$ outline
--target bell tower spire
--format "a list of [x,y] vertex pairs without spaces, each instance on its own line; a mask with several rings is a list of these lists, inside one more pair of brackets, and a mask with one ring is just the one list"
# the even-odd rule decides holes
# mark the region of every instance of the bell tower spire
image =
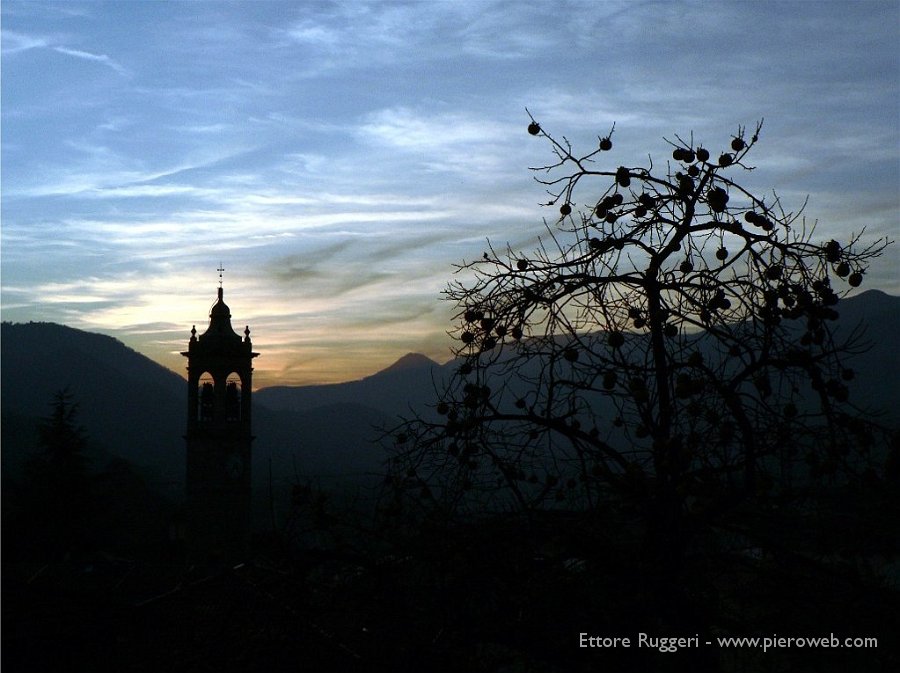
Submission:
[[187,351],[181,353],[188,359],[188,398],[186,438],[187,448],[187,540],[191,561],[203,563],[230,562],[240,560],[248,554],[250,538],[252,413],[252,360],[259,355],[253,351],[248,327],[241,338],[231,326],[231,312],[223,297],[222,276],[224,269],[220,262],[217,299],[211,308],[207,330],[198,336],[196,328],[192,328]]

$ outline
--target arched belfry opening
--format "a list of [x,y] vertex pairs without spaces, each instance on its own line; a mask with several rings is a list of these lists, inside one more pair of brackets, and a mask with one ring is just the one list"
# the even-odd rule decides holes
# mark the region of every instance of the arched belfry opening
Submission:
[[240,422],[241,418],[241,380],[239,375],[232,374],[227,377],[225,387],[225,406],[224,408],[226,421],[233,423]]
[[216,299],[209,312],[209,326],[199,335],[195,325],[192,329],[187,351],[181,352],[188,360],[188,398],[186,440],[187,542],[191,561],[202,563],[231,562],[245,558],[250,542],[252,411],[251,401],[252,361],[259,354],[252,351],[249,326],[240,336],[232,329],[230,309],[224,300],[220,268],[220,282]]
[[202,423],[209,423],[213,421],[215,416],[215,383],[212,375],[207,372],[201,375],[198,382],[198,389],[197,393],[198,405],[198,420]]
[[243,409],[243,382],[239,373],[232,372],[224,378],[224,383],[218,383],[210,372],[205,372],[200,375],[196,385],[196,390],[190,391],[195,395],[197,402],[197,422],[204,424],[214,423],[220,418],[229,423],[239,423],[244,416]]

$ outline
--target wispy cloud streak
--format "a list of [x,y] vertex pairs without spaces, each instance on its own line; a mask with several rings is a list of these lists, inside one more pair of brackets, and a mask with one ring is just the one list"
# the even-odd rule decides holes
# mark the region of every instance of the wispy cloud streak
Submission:
[[58,53],[77,58],[101,64],[110,68],[122,75],[128,74],[127,69],[105,54],[95,54],[81,50],[73,49],[61,46],[57,46],[52,49]]

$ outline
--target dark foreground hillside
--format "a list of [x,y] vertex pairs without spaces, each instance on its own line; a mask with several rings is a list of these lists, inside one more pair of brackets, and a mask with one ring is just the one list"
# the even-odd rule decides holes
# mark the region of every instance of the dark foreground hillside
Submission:
[[[354,523],[331,520],[319,529],[332,543],[291,549],[261,544],[248,563],[212,571],[187,568],[175,557],[152,560],[89,553],[46,563],[3,564],[3,670],[8,671],[435,671],[551,671],[896,671],[897,589],[879,578],[876,559],[897,558],[885,548],[864,556],[844,545],[866,540],[857,518],[876,511],[863,504],[859,512],[841,511],[838,518],[812,516],[767,527],[774,536],[803,528],[806,538],[774,555],[738,545],[705,544],[696,550],[690,582],[679,588],[677,602],[660,590],[637,553],[639,532],[628,528],[626,516],[600,521],[563,513],[526,523],[501,516],[451,525],[374,526],[365,534],[336,542]],[[720,636],[777,636],[874,638],[866,648],[724,648],[716,643]],[[642,632],[653,638],[697,638],[714,644],[674,649],[671,645],[637,648]],[[631,639],[631,648],[579,648],[580,634]],[[881,493],[870,497],[872,505],[898,507],[897,497]]]
[[[900,447],[889,431],[868,448],[872,468],[849,475],[803,483],[791,500],[761,496],[752,506],[721,501],[688,535],[678,581],[646,557],[645,501],[611,496],[588,512],[566,507],[513,514],[501,508],[458,517],[436,506],[426,489],[401,490],[408,474],[376,479],[384,454],[368,441],[397,409],[371,407],[359,392],[419,391],[448,370],[419,359],[372,380],[330,388],[326,404],[309,409],[309,391],[280,391],[280,408],[254,410],[260,447],[254,466],[259,513],[252,550],[240,564],[201,568],[185,560],[181,506],[153,481],[154,445],[182,456],[184,382],[177,376],[151,367],[113,342],[75,335],[90,345],[87,351],[72,350],[69,329],[53,327],[32,344],[55,333],[65,336],[52,366],[41,364],[3,325],[3,480],[2,666],[4,671],[468,671],[489,673],[618,671],[829,672],[898,670],[896,635],[900,626]],[[899,314],[897,298],[870,292],[841,304],[843,318],[855,324],[865,316],[872,348],[855,362],[854,392],[871,411],[883,406],[886,426],[897,416],[897,359],[891,348]],[[68,480],[32,461],[55,392],[70,382],[89,466],[69,465]],[[131,426],[111,430],[102,384],[115,375],[109,394],[128,396]],[[726,647],[717,638],[824,638],[830,647],[809,644]],[[142,414],[153,404],[136,390],[171,396],[173,420]],[[581,647],[582,633],[607,647]],[[29,361],[48,381],[29,379]],[[127,436],[131,454],[119,446]]]

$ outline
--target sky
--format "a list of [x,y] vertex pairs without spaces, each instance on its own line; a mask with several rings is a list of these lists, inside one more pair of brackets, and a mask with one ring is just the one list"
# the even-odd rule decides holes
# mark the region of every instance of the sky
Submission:
[[[452,306],[441,297],[459,262],[480,257],[487,241],[529,252],[555,214],[529,168],[552,161],[549,144],[526,133],[529,110],[548,132],[590,152],[615,122],[611,166],[666,160],[671,149],[663,139],[690,135],[710,148],[725,147],[739,126],[766,120],[744,184],[762,193],[776,192],[793,209],[809,197],[806,213],[822,241],[866,229],[866,240],[900,236],[900,2],[679,2],[430,0],[415,2],[82,2],[2,1],[2,184],[0,188],[0,312],[4,321],[49,321],[111,335],[180,374],[192,324],[205,330],[222,267],[224,292],[237,332],[249,324],[256,351],[254,387],[336,382],[368,376],[410,351],[449,360]],[[900,295],[900,246],[894,245],[868,269],[865,286]]]

